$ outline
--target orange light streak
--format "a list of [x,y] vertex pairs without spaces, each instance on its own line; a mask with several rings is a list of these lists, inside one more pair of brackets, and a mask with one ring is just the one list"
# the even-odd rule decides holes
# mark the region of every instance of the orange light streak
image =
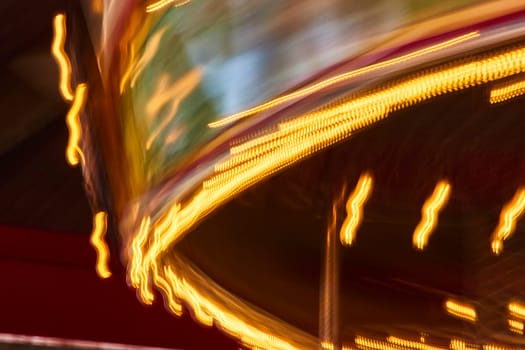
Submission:
[[[140,56],[139,60],[129,66],[127,71],[123,75],[120,86],[120,91],[122,92],[129,78],[131,87],[133,87],[138,77],[142,72],[145,68],[156,55],[161,43],[161,41],[168,27],[163,27],[150,38],[145,45],[142,56]],[[134,50],[130,52],[134,55]]]
[[457,339],[453,338],[455,339],[451,339],[450,345],[450,349],[455,350],[476,350],[480,348],[480,345],[470,344],[461,339]]
[[483,345],[483,350],[521,350],[521,348],[515,347],[502,346],[490,344],[487,344]]
[[363,207],[370,195],[372,189],[373,181],[372,177],[369,174],[365,173],[359,179],[354,191],[347,201],[346,206],[347,215],[340,231],[340,240],[342,244],[349,246],[352,244],[355,238],[357,230],[362,219],[363,213]]
[[508,319],[508,321],[509,329],[513,332],[518,334],[523,335],[524,329],[524,324],[523,322],[511,319]]
[[96,269],[97,273],[101,278],[105,279],[110,277],[111,273],[108,266],[109,254],[109,250],[104,238],[107,228],[107,213],[102,211],[95,214],[93,222],[93,230],[91,235],[90,242],[96,252],[97,256]]
[[164,271],[168,285],[172,290],[172,295],[188,302],[191,306],[195,317],[202,323],[209,326],[215,323],[223,329],[229,334],[239,339],[243,344],[247,344],[254,348],[269,349],[295,350],[297,348],[277,335],[270,334],[258,328],[259,325],[251,326],[241,319],[234,313],[229,311],[210,301],[200,293],[198,289],[183,278],[178,277],[172,268],[168,266],[163,269]]
[[525,79],[520,79],[522,80],[509,82],[502,84],[497,85],[490,91],[490,95],[489,102],[492,104],[500,103],[523,95],[525,92]]
[[160,0],[151,4],[146,7],[146,12],[150,13],[153,12],[160,10],[165,7],[169,5],[171,5],[175,7],[179,7],[189,3],[191,1],[189,0]]
[[64,48],[66,37],[66,29],[65,14],[57,14],[54,18],[53,23],[54,35],[51,48],[51,52],[57,63],[59,70],[59,90],[64,100],[69,101],[73,100],[73,92],[71,86],[71,65],[68,57],[65,52]]
[[415,230],[413,236],[413,246],[421,250],[425,248],[432,232],[437,224],[438,213],[446,203],[448,199],[451,187],[449,183],[445,181],[440,181],[436,186],[433,193],[425,202],[422,209],[422,218]]
[[330,86],[334,85],[363,74],[367,73],[422,56],[457,44],[475,38],[479,36],[479,32],[475,31],[443,42],[399,57],[365,67],[333,77],[310,86],[296,91],[292,93],[282,96],[260,105],[238,113],[234,114],[222,119],[208,124],[209,128],[214,128],[221,127],[241,119],[271,108],[278,105],[294,99],[300,98]]
[[360,336],[356,336],[355,340],[354,340],[356,345],[361,349],[366,349],[366,350],[370,349],[379,350],[401,350],[405,348],[403,348],[394,344],[391,344],[385,341],[374,339],[364,337]]
[[514,316],[520,318],[525,319],[525,305],[522,304],[517,302],[510,302],[508,306],[509,313]]
[[387,339],[388,342],[395,344],[404,348],[407,348],[417,350],[444,350],[447,348],[445,348],[434,346],[429,345],[422,342],[414,341],[400,338],[392,336],[389,336]]
[[331,342],[330,342],[325,341],[321,342],[321,345],[322,349],[327,350],[334,350],[334,344]]
[[499,255],[503,248],[503,241],[511,237],[515,230],[517,220],[523,213],[525,209],[525,188],[521,188],[516,193],[512,200],[504,206],[501,212],[498,226],[492,236],[492,249],[494,254]]
[[66,116],[66,123],[69,130],[69,138],[66,150],[66,159],[71,166],[76,166],[79,162],[85,160],[81,149],[79,143],[81,136],[81,127],[79,114],[85,103],[87,92],[87,84],[79,84],[76,89],[72,104]]
[[159,122],[152,132],[146,143],[146,149],[150,149],[153,142],[165,128],[166,128],[176,115],[180,103],[197,87],[201,80],[202,76],[202,68],[198,67],[191,70],[185,74],[179,79],[169,85],[169,75],[163,75],[152,96],[145,105],[147,119],[152,120],[164,106],[169,106],[169,110],[165,114],[165,118]]
[[445,303],[445,308],[448,313],[459,318],[470,321],[475,322],[477,319],[477,315],[476,310],[472,306],[449,299]]

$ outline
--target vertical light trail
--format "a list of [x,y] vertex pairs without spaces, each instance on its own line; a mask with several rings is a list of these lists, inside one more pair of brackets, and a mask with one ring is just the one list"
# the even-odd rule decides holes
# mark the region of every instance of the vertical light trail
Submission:
[[498,226],[492,236],[492,249],[494,254],[499,255],[503,248],[503,241],[509,238],[514,233],[517,221],[523,213],[525,209],[525,188],[521,188],[516,193],[512,200],[504,206],[501,212]]
[[143,257],[144,246],[145,246],[148,238],[148,234],[150,230],[150,217],[147,216],[142,219],[139,230],[132,242],[132,253],[130,265],[130,270],[129,274],[132,286],[139,289],[139,295],[145,304],[153,304],[154,296],[148,281],[148,274],[150,266],[150,260]]
[[66,150],[66,159],[71,166],[77,166],[81,159],[83,162],[84,156],[79,146],[79,142],[81,137],[81,127],[79,114],[85,103],[87,92],[87,88],[86,84],[79,84],[76,89],[72,105],[66,116],[66,123],[69,130],[69,138]]
[[66,29],[65,14],[59,14],[54,17],[53,23],[54,35],[51,48],[51,52],[57,63],[59,70],[59,90],[64,100],[69,101],[73,100],[73,92],[71,86],[71,65],[69,59],[65,53],[64,46],[66,38]]
[[97,273],[100,277],[104,279],[108,278],[112,275],[108,266],[109,256],[109,250],[104,238],[105,234],[107,230],[107,213],[102,211],[95,214],[93,222],[93,230],[91,235],[90,242],[96,252],[97,256],[96,269]]
[[418,249],[422,250],[426,247],[429,238],[437,223],[438,213],[447,202],[451,188],[450,184],[445,181],[440,181],[436,186],[433,193],[425,202],[422,209],[422,218],[415,230],[413,236],[413,245]]
[[321,348],[326,349],[333,348],[339,344],[339,249],[337,241],[337,225],[338,209],[343,202],[343,198],[346,186],[344,186],[339,196],[333,201],[331,211],[331,219],[327,227],[325,243],[324,266],[322,266],[323,273],[321,277],[319,309],[319,338],[321,342]]
[[359,179],[354,191],[347,201],[346,206],[347,216],[344,221],[340,232],[340,240],[342,244],[348,246],[352,244],[355,238],[357,230],[362,219],[363,206],[368,199],[372,189],[373,183],[372,177],[368,173],[364,173]]

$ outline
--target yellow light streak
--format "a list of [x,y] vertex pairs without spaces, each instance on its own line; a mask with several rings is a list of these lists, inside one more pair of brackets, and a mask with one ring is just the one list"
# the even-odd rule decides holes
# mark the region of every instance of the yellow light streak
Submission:
[[492,104],[500,103],[520,96],[525,94],[525,80],[523,78],[518,81],[513,81],[502,84],[497,85],[491,89],[490,94],[489,102]]
[[342,350],[356,350],[356,348],[349,345],[343,345],[342,348]]
[[[183,310],[182,305],[170,286],[170,283],[164,277],[160,272],[160,268],[156,261],[144,261],[143,268],[143,273],[147,274],[147,268],[151,266],[153,281],[156,285],[164,294],[168,309],[174,314],[178,316],[182,316]],[[158,244],[160,237],[160,230],[154,230],[154,245],[153,249],[159,246]],[[155,251],[150,256],[156,256],[160,252]]]
[[64,100],[69,101],[73,100],[73,92],[71,86],[71,65],[68,57],[65,52],[64,47],[66,39],[66,20],[64,14],[57,14],[54,18],[53,23],[54,35],[51,48],[51,52],[57,63],[59,70],[59,90]]
[[[440,95],[479,85],[520,73],[525,71],[525,47],[517,47],[483,56],[479,59],[450,64],[438,69],[428,70],[391,83],[373,91],[346,97],[331,104],[292,120],[280,123],[270,138],[263,134],[267,141],[272,143],[271,148],[264,142],[258,143],[238,154],[229,154],[231,158],[250,152],[244,161],[223,171],[214,172],[192,196],[183,202],[164,209],[152,223],[153,230],[145,230],[141,227],[135,234],[135,238],[158,231],[159,237],[146,247],[145,244],[134,244],[132,251],[130,277],[134,286],[150,286],[150,269],[165,251],[179,240],[200,220],[232,197],[275,173],[327,147],[347,138],[357,130],[372,125],[389,116],[391,112],[405,108]],[[468,309],[454,308],[451,303],[451,313],[458,313],[458,317],[473,318]],[[186,302],[188,297],[184,291],[188,286],[184,283],[180,283],[178,293],[172,293]],[[229,333],[237,337],[243,336],[246,329],[231,325],[236,331]],[[206,312],[217,320],[216,308],[205,308]],[[139,294],[146,293],[146,288],[139,288]],[[142,267],[138,274],[132,267]],[[201,295],[203,303],[210,300]],[[146,241],[145,237],[138,241]]]
[[96,213],[94,217],[93,224],[93,228],[90,240],[91,244],[95,250],[97,255],[96,269],[97,273],[101,278],[105,279],[111,277],[111,272],[108,265],[109,255],[109,250],[104,238],[107,228],[107,216],[106,212],[101,211]]
[[146,304],[153,304],[154,296],[149,283],[148,270],[151,267],[146,263],[151,260],[143,259],[143,252],[147,239],[150,228],[151,217],[147,216],[142,219],[139,231],[132,241],[132,253],[130,265],[130,271],[129,275],[132,286],[138,289],[141,300]]
[[405,349],[401,347],[394,344],[391,344],[385,341],[363,337],[361,336],[356,336],[355,340],[355,344],[361,349],[366,349],[366,350],[370,349],[379,350],[398,350]]
[[85,160],[81,149],[79,145],[82,130],[81,129],[80,118],[79,114],[85,103],[87,92],[87,84],[79,84],[76,88],[74,98],[71,106],[66,116],[66,123],[69,130],[69,137],[66,152],[66,159],[71,166],[76,166],[79,162]]
[[153,280],[156,285],[165,295],[165,299],[167,303],[168,310],[180,317],[183,313],[182,305],[178,302],[177,297],[173,294],[173,290],[170,285],[170,282],[166,280],[163,276],[159,274],[157,269],[154,269]]
[[520,318],[525,319],[525,305],[522,304],[517,302],[510,302],[508,306],[509,313],[514,316]]
[[514,233],[517,221],[523,213],[525,209],[525,188],[520,188],[510,202],[507,203],[503,208],[501,212],[498,226],[492,236],[492,249],[494,254],[499,255],[503,248],[503,241],[507,240]]
[[422,218],[415,230],[413,236],[413,246],[421,250],[425,248],[432,232],[437,224],[438,213],[446,203],[448,199],[451,187],[449,183],[445,181],[440,181],[436,186],[433,193],[425,202],[422,209]]
[[392,336],[389,336],[387,339],[388,342],[398,345],[404,348],[407,348],[417,350],[444,350],[447,348],[445,348],[434,346],[429,345],[422,342],[414,341],[400,338]]
[[370,195],[372,189],[373,181],[372,177],[369,174],[365,173],[359,179],[354,191],[347,201],[346,206],[347,215],[340,230],[340,240],[342,244],[349,246],[352,244],[355,238],[357,230],[362,219],[363,213],[363,207]]
[[483,350],[518,350],[521,348],[513,347],[503,346],[490,344],[487,344],[483,345]]
[[164,268],[165,279],[169,281],[168,286],[171,290],[172,295],[186,301],[191,305],[195,316],[200,322],[210,326],[215,323],[229,334],[237,338],[244,344],[263,349],[275,349],[292,350],[297,348],[280,337],[275,335],[270,334],[256,327],[262,325],[250,325],[241,319],[234,313],[229,311],[210,301],[200,293],[200,291],[192,285],[185,279],[178,276],[169,265]]
[[160,0],[151,4],[146,7],[146,12],[151,13],[149,12],[154,12],[160,10],[165,7],[169,5],[171,5],[175,7],[179,7],[184,5],[190,2],[190,0]]
[[508,319],[508,321],[509,329],[513,332],[518,334],[523,335],[524,329],[524,324],[523,322],[511,319]]
[[329,350],[334,350],[334,344],[330,342],[324,341],[320,343],[322,344],[321,345],[322,349]]
[[445,303],[445,308],[448,313],[459,318],[470,321],[475,322],[477,319],[477,315],[476,311],[473,306],[449,299]]
[[266,150],[260,153],[255,149],[249,160],[225,172],[217,173],[203,183],[203,189],[185,204],[177,215],[164,217],[160,221],[177,221],[178,225],[167,225],[168,229],[162,233],[160,243],[164,249],[176,240],[202,217],[233,195],[281,169],[313,153],[349,136],[354,131],[387,117],[389,111],[407,107],[415,103],[449,92],[472,86],[519,72],[525,68],[525,62],[516,58],[525,53],[525,49],[521,48],[492,57],[456,66],[407,79],[386,89],[367,94],[360,97],[352,97],[339,103],[308,114],[280,126],[284,130],[291,131],[283,136],[281,128],[276,133],[277,146],[270,151]]
[[479,36],[479,32],[475,31],[425,48],[405,55],[365,67],[333,77],[310,86],[296,91],[292,93],[282,96],[260,105],[238,113],[229,116],[217,121],[207,124],[211,128],[216,128],[229,124],[238,120],[269,109],[278,105],[307,95],[358,76],[367,73],[409,60],[452,46],[465,41],[470,40]]
[[[147,42],[143,51],[143,53],[137,61],[129,59],[131,63],[128,66],[121,79],[120,86],[120,92],[122,93],[129,79],[131,87],[133,87],[138,77],[149,63],[156,55],[161,43],[163,37],[168,27],[163,27],[154,34]],[[130,55],[136,55],[132,46],[130,50]],[[129,58],[135,58],[133,56]]]
[[451,339],[450,345],[450,349],[455,350],[476,350],[480,348],[480,346],[474,344],[470,344],[461,339],[457,339],[453,338],[455,339]]

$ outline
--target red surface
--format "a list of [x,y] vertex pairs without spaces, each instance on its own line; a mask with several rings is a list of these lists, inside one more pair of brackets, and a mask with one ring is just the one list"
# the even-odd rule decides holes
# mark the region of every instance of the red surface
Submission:
[[222,334],[217,329],[204,327],[197,324],[187,316],[180,319],[172,316],[164,309],[159,298],[153,306],[147,307],[139,303],[134,291],[127,287],[124,276],[118,271],[109,279],[100,281],[94,270],[95,256],[85,235],[51,232],[0,226],[0,314],[0,332],[132,344],[188,349],[238,349],[236,343]]

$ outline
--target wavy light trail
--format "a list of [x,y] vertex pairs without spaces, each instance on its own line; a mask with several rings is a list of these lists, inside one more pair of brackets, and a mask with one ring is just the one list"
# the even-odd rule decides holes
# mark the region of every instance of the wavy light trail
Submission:
[[425,248],[428,242],[430,236],[437,223],[438,213],[446,203],[448,199],[451,187],[449,183],[445,181],[440,181],[436,186],[431,196],[426,200],[422,210],[422,218],[415,230],[413,236],[413,246],[421,250]]
[[525,188],[521,188],[516,193],[512,200],[504,206],[501,212],[498,226],[492,236],[492,247],[493,253],[497,255],[500,254],[503,248],[503,241],[511,237],[515,230],[517,221],[524,212],[525,210]]
[[370,195],[373,184],[373,179],[369,174],[365,173],[359,179],[354,191],[347,201],[346,206],[347,215],[340,230],[340,239],[341,243],[348,246],[352,244],[355,238],[357,230],[362,219],[363,213],[363,207]]
[[108,278],[112,275],[108,265],[109,261],[109,250],[104,238],[107,228],[107,213],[102,211],[95,214],[93,224],[93,230],[91,235],[90,242],[97,254],[96,271],[99,276],[104,279]]
[[65,52],[64,47],[66,36],[66,29],[65,14],[57,14],[54,18],[53,23],[54,35],[51,48],[51,52],[57,63],[59,70],[59,90],[64,100],[69,101],[73,100],[73,92],[71,86],[71,65],[68,57]]

